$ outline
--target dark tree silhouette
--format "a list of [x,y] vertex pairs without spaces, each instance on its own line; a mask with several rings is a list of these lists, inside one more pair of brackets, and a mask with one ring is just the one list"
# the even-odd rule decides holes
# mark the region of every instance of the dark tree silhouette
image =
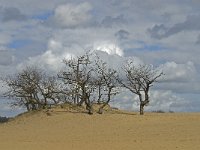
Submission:
[[138,66],[134,65],[133,61],[129,60],[123,68],[123,69],[125,73],[126,77],[125,81],[121,80],[119,80],[119,81],[123,87],[127,88],[129,90],[133,93],[138,95],[140,104],[140,114],[143,115],[144,113],[144,106],[148,105],[150,100],[149,97],[149,91],[154,82],[156,82],[158,78],[162,76],[164,74],[161,72],[157,70],[159,69],[154,69],[153,66],[149,65],[140,65]]
[[89,54],[87,52],[86,54],[76,58],[68,60],[64,60],[64,62],[66,66],[66,70],[60,72],[58,76],[59,78],[63,79],[64,82],[66,86],[69,91],[69,96],[71,96],[75,104],[79,105],[80,107],[84,102],[86,105],[86,109],[87,109],[89,114],[93,114],[92,102],[90,98],[91,94],[94,90],[94,82],[92,76],[93,69],[92,64],[92,63],[89,58]]
[[54,77],[47,77],[41,70],[36,67],[27,67],[20,72],[12,76],[9,76],[4,79],[5,83],[7,84],[9,88],[8,92],[4,93],[4,96],[14,99],[14,102],[12,102],[13,107],[14,106],[25,106],[28,111],[33,110],[44,108],[45,108],[50,101],[52,101],[56,104],[58,102],[59,98],[58,99],[60,93],[59,90],[59,86]]
[[[103,105],[100,107],[98,112],[101,114],[103,113],[103,108],[107,105],[108,105],[111,100],[111,96],[116,95],[118,93],[118,89],[119,85],[116,78],[118,77],[117,71],[108,67],[106,63],[104,62],[97,56],[96,59],[95,63],[96,69],[95,69],[97,73],[98,74],[96,83],[97,83],[98,90],[99,96],[99,100],[102,96],[101,91],[101,89],[103,89],[105,93],[106,91],[107,98],[104,102],[103,100]],[[102,87],[104,88],[101,88]]]

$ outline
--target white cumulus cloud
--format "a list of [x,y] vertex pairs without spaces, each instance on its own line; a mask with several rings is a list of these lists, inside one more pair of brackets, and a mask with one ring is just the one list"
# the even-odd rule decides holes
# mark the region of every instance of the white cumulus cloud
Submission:
[[193,63],[194,62],[189,61],[184,64],[176,64],[178,63],[171,61],[173,62],[168,62],[160,66],[161,70],[163,70],[164,74],[165,74],[164,79],[165,81],[170,82],[168,81],[173,82],[177,82],[184,81],[182,82],[191,81],[193,79],[195,79],[196,75],[197,72],[195,67]]
[[116,55],[123,56],[123,50],[115,44],[109,43],[104,43],[100,44],[97,44],[94,49],[101,51],[103,51],[109,54],[110,55]]

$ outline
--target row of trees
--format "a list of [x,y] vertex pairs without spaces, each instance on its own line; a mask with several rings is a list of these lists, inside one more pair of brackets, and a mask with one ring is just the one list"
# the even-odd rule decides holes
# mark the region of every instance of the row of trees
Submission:
[[[121,88],[126,88],[132,92],[133,94],[137,94],[139,99],[140,105],[140,114],[142,115],[144,112],[144,108],[149,102],[149,90],[152,85],[163,73],[158,71],[158,70],[149,65],[140,65],[138,66],[134,65],[133,60],[127,61],[123,67],[121,73],[118,72],[114,69],[108,66],[108,64],[102,61],[98,55],[89,53],[85,53],[87,54],[68,60],[62,60],[66,67],[58,73],[57,77],[51,77],[46,74],[42,70],[35,67],[28,67],[13,76],[9,76],[4,79],[9,88],[8,92],[4,95],[15,100],[11,105],[17,106],[21,106],[26,107],[27,111],[40,109],[48,107],[50,103],[51,104],[66,103],[64,102],[72,103],[79,106],[85,105],[87,110],[89,114],[93,114],[93,107],[92,107],[94,103],[100,104],[100,107],[98,111],[101,115],[103,112],[103,108],[108,105],[114,95],[118,94]],[[124,74],[126,76],[121,76],[118,74]]]

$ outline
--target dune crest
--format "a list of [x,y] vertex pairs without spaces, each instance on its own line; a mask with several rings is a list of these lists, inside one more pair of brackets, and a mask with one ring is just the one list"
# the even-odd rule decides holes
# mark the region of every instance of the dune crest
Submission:
[[200,142],[200,113],[147,113],[143,116],[141,116],[137,113],[130,113],[117,110],[107,111],[102,115],[96,113],[93,115],[89,115],[83,112],[76,111],[68,107],[66,108],[56,108],[48,110],[49,111],[44,110],[36,112],[27,113],[19,116],[9,122],[4,124],[0,124],[0,146],[2,150],[60,150],[64,149],[75,150],[94,150],[131,150],[136,149],[145,150],[149,149],[158,150],[195,150],[200,149],[199,140]]

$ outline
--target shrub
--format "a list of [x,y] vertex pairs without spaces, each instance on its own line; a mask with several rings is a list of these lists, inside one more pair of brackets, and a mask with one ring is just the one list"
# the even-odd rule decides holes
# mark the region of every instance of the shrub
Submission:
[[6,117],[1,117],[0,115],[0,123],[4,123],[8,121],[10,119]]

